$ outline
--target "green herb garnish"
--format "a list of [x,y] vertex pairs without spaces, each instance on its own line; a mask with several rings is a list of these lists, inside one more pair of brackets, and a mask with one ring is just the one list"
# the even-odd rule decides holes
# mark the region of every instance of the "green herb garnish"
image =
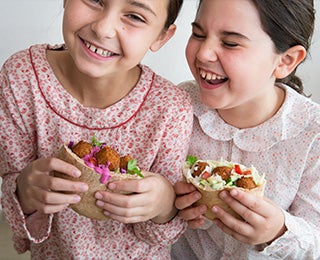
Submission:
[[135,160],[129,160],[127,166],[127,173],[132,175],[136,175],[135,174],[142,178],[143,178],[145,177],[141,174],[141,170],[140,170],[137,165],[137,161]]
[[95,135],[93,135],[91,142],[92,145],[95,146],[99,147],[103,144],[102,143],[98,141]]
[[198,162],[198,158],[195,156],[188,155],[186,160],[189,165],[192,166],[197,160]]

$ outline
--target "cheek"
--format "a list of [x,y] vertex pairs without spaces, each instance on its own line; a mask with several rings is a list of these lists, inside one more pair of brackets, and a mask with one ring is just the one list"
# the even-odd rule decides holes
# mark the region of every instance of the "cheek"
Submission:
[[194,44],[191,43],[189,39],[189,43],[188,41],[185,51],[185,55],[188,61],[192,59],[193,59],[194,55]]
[[191,71],[195,70],[195,66],[196,52],[196,48],[194,44],[192,44],[188,43],[185,51],[185,55],[189,66],[191,70]]

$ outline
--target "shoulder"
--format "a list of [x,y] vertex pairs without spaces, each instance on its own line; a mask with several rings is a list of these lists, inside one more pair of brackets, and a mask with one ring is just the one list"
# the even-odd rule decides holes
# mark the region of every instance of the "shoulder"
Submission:
[[12,55],[4,62],[3,67],[8,73],[13,72],[17,73],[21,71],[26,74],[28,68],[32,67],[32,56],[34,55],[41,56],[45,59],[45,52],[47,48],[48,44],[43,44],[39,45],[33,45],[26,49],[17,52]]
[[310,124],[315,124],[320,126],[320,104],[319,104],[315,102],[311,99],[300,94],[296,92],[296,91],[289,87],[285,86],[286,94],[286,102],[285,100],[287,111],[291,112],[289,113],[293,115],[294,115],[297,120],[299,120],[307,122]]
[[174,104],[177,106],[187,106],[191,107],[191,99],[189,93],[183,89],[179,88],[173,83],[169,80],[157,74],[152,70],[148,67],[144,65],[142,68],[143,68],[143,73],[148,74],[152,74],[152,79],[151,86],[149,94],[149,97],[157,100],[161,100],[161,102],[165,102],[167,104]]

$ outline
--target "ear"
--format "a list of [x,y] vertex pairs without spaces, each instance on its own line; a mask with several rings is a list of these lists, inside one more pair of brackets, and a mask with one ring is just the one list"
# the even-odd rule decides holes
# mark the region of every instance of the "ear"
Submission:
[[176,25],[172,24],[173,25],[170,25],[168,29],[164,31],[161,32],[161,33],[155,42],[151,45],[149,49],[154,52],[158,51],[166,42],[172,38],[175,33],[176,29]]
[[275,78],[282,79],[288,76],[305,58],[307,53],[304,47],[300,45],[297,45],[292,47],[282,54],[281,54],[279,63],[275,69],[274,74]]

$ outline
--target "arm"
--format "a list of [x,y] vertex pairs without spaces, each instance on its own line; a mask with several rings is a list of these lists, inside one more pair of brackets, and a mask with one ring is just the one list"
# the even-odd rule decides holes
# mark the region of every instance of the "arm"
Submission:
[[306,166],[304,170],[300,185],[294,200],[288,211],[283,211],[287,230],[284,234],[264,249],[263,254],[279,256],[279,258],[310,259],[316,259],[320,258],[320,227],[319,223],[320,217],[320,196],[319,198],[320,182],[319,176],[320,168],[320,162],[319,158],[320,150],[320,145],[319,136],[316,136],[309,151],[307,160],[305,164]]
[[229,192],[221,192],[220,197],[234,209],[245,221],[236,219],[218,207],[213,207],[213,210],[217,217],[213,222],[225,232],[241,242],[252,245],[266,257],[275,256],[279,258],[306,259],[316,259],[320,257],[319,251],[320,241],[320,230],[319,226],[320,208],[319,190],[320,190],[319,172],[320,168],[319,155],[319,140],[317,136],[310,146],[305,163],[302,164],[302,172],[298,173],[300,181],[297,191],[292,202],[288,205],[288,209],[284,210],[274,203],[266,198],[257,198],[240,190],[233,189]]
[[[14,234],[14,240],[18,246],[17,249],[21,253],[29,248],[29,240],[39,244],[48,237],[50,230],[53,214],[66,207],[67,204],[74,202],[74,195],[61,194],[60,191],[68,190],[73,191],[79,190],[79,184],[68,183],[58,178],[54,178],[50,172],[54,170],[60,171],[70,175],[74,175],[75,171],[74,167],[54,158],[41,159],[37,159],[36,133],[37,131],[34,121],[34,116],[32,95],[25,94],[30,92],[30,86],[22,83],[17,78],[17,74],[11,77],[9,65],[9,69],[5,65],[1,71],[0,78],[1,87],[0,91],[0,113],[1,121],[0,130],[3,138],[0,144],[0,152],[3,158],[0,162],[1,176],[3,178],[2,191],[3,192],[2,201],[3,211]],[[13,86],[9,85],[13,81]]]
[[[24,93],[28,93],[29,88],[15,78],[14,85],[20,87],[19,91],[14,89],[11,85],[11,73],[13,65],[9,62],[3,65],[0,74],[0,118],[1,122],[0,127],[1,136],[0,151],[2,158],[0,161],[0,174],[3,179],[2,186],[2,196],[1,200],[4,215],[7,219],[9,225],[14,233],[14,239],[17,245],[17,251],[22,252],[28,249],[29,245],[28,239],[40,242],[48,236],[50,217],[47,216],[41,219],[37,217],[37,223],[48,223],[47,227],[42,229],[28,229],[30,221],[34,216],[25,216],[22,210],[16,194],[16,180],[23,168],[30,162],[36,158],[35,145],[35,138],[30,127],[33,122],[32,112],[26,103],[30,100],[27,96],[23,97]],[[26,118],[29,119],[27,124]],[[16,105],[19,101],[20,105]],[[42,228],[45,225],[41,224]]]

